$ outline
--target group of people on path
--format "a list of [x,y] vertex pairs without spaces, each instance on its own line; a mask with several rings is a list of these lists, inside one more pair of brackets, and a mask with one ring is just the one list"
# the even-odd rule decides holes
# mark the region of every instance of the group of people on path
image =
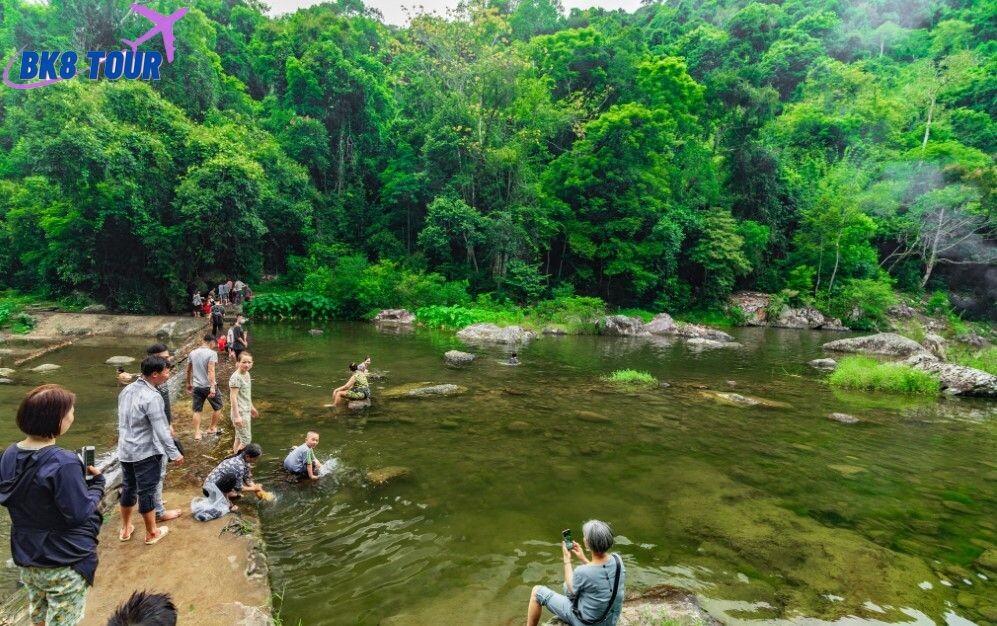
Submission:
[[192,292],[191,303],[195,317],[206,316],[210,315],[214,306],[240,305],[251,300],[253,296],[251,287],[240,279],[235,280],[229,279],[225,282],[221,283],[204,295],[196,289]]

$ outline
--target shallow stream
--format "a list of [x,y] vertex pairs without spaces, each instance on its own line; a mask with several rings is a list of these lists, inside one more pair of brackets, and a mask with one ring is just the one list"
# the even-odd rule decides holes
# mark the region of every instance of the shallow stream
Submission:
[[[543,338],[520,350],[521,366],[504,366],[505,347],[465,347],[450,334],[425,331],[395,334],[363,324],[334,324],[315,338],[297,325],[253,325],[254,397],[262,415],[253,425],[254,437],[267,452],[256,475],[278,498],[262,510],[274,590],[283,596],[284,624],[522,624],[531,585],[560,586],[560,530],[569,526],[579,538],[583,520],[594,517],[612,522],[628,572],[629,591],[668,583],[696,592],[706,608],[725,621],[985,623],[997,604],[997,581],[974,562],[985,548],[997,546],[997,402],[923,399],[833,392],[805,362],[821,355],[820,344],[842,335],[752,328],[734,332],[745,347],[697,352],[680,341],[587,337]],[[52,374],[20,376],[18,386],[0,386],[0,437],[13,442],[15,404],[36,378],[68,385],[80,395],[76,424],[64,446],[113,440],[116,385],[106,357],[142,347],[84,343],[43,358],[64,367]],[[278,479],[281,458],[310,428],[320,431],[319,458],[335,461],[332,474],[316,485],[293,485]],[[369,355],[386,380],[374,382],[374,406],[360,413],[322,408],[348,374],[345,365]],[[390,387],[419,382],[458,384],[468,389],[461,397],[386,400]],[[599,378],[623,367],[647,371],[670,385],[640,392],[614,391]],[[779,408],[729,406],[709,392],[733,392],[789,405]],[[404,467],[408,475],[378,487],[365,480],[368,469]],[[446,367],[441,354],[452,347],[477,353],[474,363],[459,369]],[[863,421],[847,426],[826,418],[830,412],[848,412]]]

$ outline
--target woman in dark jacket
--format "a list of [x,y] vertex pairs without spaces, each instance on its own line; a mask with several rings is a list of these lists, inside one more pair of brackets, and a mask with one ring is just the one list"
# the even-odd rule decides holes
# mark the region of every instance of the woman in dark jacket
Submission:
[[40,626],[57,624],[73,626],[82,620],[88,588],[92,586],[97,564],[97,539],[102,521],[98,506],[104,491],[104,478],[95,467],[83,468],[77,454],[55,446],[57,437],[67,432],[74,420],[75,395],[58,385],[43,385],[32,390],[21,403],[16,416],[17,425],[28,437],[7,448],[0,457],[0,504],[8,508],[11,520],[11,552],[29,596],[32,623]]

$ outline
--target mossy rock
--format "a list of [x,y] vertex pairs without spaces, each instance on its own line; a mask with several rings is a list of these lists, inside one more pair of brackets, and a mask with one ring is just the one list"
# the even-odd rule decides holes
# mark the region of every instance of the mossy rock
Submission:
[[451,384],[445,384],[433,385],[427,382],[421,382],[397,386],[386,390],[383,394],[384,398],[393,399],[435,397],[450,397],[460,395],[467,392],[467,388],[462,386]]
[[991,548],[986,550],[976,559],[976,563],[980,566],[993,572],[997,572],[997,549]]
[[792,408],[791,404],[772,400],[730,392],[722,392],[710,390],[700,391],[701,396],[723,405],[732,406],[742,408],[758,407],[774,409],[779,408],[781,409]]
[[406,477],[410,476],[410,468],[399,466],[388,466],[390,467],[379,468],[368,471],[366,475],[367,480],[371,485],[378,486],[382,486]]

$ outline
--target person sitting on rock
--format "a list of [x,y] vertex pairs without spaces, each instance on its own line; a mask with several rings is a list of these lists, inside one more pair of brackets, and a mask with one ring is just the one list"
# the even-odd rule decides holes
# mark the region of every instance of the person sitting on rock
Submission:
[[[257,444],[249,444],[237,453],[221,461],[206,477],[202,491],[206,497],[210,497],[210,492],[207,487],[212,484],[216,487],[231,500],[240,498],[244,491],[251,491],[258,494],[264,491],[263,486],[253,481],[251,472],[251,468],[257,461],[262,454],[262,448]],[[233,511],[238,509],[233,506]]]
[[286,470],[297,477],[313,480],[318,478],[322,466],[317,459],[314,450],[319,442],[319,433],[310,430],[306,435],[305,443],[298,446],[291,451],[284,460],[283,465]]
[[[562,621],[572,626],[593,625],[614,626],[619,619],[623,605],[625,569],[619,555],[607,553],[614,543],[613,533],[607,523],[597,520],[590,520],[583,525],[583,542],[592,553],[592,559],[587,558],[581,546],[573,541],[570,549],[560,541],[563,557],[566,595],[559,594],[544,586],[533,587],[528,607],[527,626],[536,626],[541,618],[542,607],[546,607]],[[572,554],[584,563],[576,569],[572,568]]]
[[362,371],[357,363],[351,363],[349,369],[353,374],[346,384],[338,388],[334,391],[333,406],[340,404],[343,400],[352,401],[366,400],[370,398],[370,390],[366,366],[369,360],[367,360]]
[[117,369],[117,373],[116,377],[119,384],[124,386],[130,384],[134,379],[134,375],[125,371],[123,367],[119,366]]

